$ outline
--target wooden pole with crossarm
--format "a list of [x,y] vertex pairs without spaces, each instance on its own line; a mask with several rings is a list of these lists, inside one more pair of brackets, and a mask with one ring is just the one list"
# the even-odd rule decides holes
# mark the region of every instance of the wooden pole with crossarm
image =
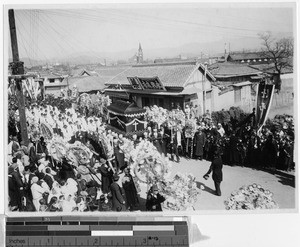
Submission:
[[24,99],[22,83],[22,79],[25,79],[26,77],[24,74],[24,63],[20,61],[19,60],[19,56],[17,38],[16,27],[15,22],[14,11],[13,9],[9,9],[9,22],[11,41],[11,45],[13,58],[13,62],[9,64],[12,70],[12,76],[10,76],[9,80],[14,80],[16,84],[16,95],[18,103],[19,116],[21,136],[24,143],[26,145],[29,143],[27,129],[27,127],[25,109],[25,103]]

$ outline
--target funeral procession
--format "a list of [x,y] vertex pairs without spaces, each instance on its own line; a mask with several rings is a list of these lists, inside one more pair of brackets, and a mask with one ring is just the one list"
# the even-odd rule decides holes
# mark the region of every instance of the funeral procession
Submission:
[[296,119],[295,87],[293,18],[290,9],[251,9],[241,8],[238,12],[230,8],[225,11],[215,8],[94,8],[45,8],[10,8],[6,14],[7,58],[5,84],[4,128],[6,187],[5,203],[9,212],[171,212],[207,210],[239,211],[252,210],[263,210],[270,211],[296,208],[296,154],[297,142],[294,123]]

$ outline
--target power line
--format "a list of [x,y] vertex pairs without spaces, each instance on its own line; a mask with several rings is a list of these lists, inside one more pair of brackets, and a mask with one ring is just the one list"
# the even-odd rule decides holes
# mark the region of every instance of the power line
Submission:
[[[21,26],[24,31],[23,35],[24,41],[25,42],[26,40],[27,45],[29,48],[29,56],[30,54],[31,58],[34,58],[34,55],[38,55],[33,53],[37,51],[34,51],[32,48],[33,40],[32,42],[31,35],[32,35],[31,32],[33,31],[29,30],[29,32],[26,31],[28,30],[26,30],[24,25],[23,24],[23,20],[21,17],[22,21],[21,21],[19,16],[17,12],[15,16],[15,17],[18,22],[18,26]],[[27,34],[29,33],[28,43],[26,38],[25,40],[25,34],[27,33]],[[21,34],[21,30],[19,30],[20,32]],[[32,28],[31,28],[32,30],[34,29]]]
[[[181,29],[187,32],[187,28],[199,33],[201,31],[204,33],[210,33],[222,35],[228,35],[244,37],[253,37],[257,38],[257,35],[252,35],[251,33],[258,30],[251,29],[228,27],[220,25],[210,25],[202,23],[180,20],[176,20],[168,18],[154,16],[142,14],[142,15],[137,13],[135,16],[122,12],[114,10],[91,10],[84,12],[79,12],[75,10],[23,10],[24,15],[28,17],[29,15],[30,29],[30,37],[32,38],[31,51],[32,54],[37,54],[38,44],[39,44],[38,39],[39,35],[45,39],[50,45],[54,45],[50,40],[55,42],[62,52],[65,53],[66,47],[76,52],[78,46],[90,51],[94,57],[102,59],[102,58],[94,54],[89,47],[85,45],[70,33],[70,30],[64,29],[62,25],[55,22],[50,16],[51,15],[63,17],[68,19],[73,18],[81,20],[97,22],[97,23],[106,22],[110,24],[127,25],[131,25],[131,22],[135,22],[135,24],[141,26],[150,25],[156,29],[158,28],[164,30],[173,31],[177,29]],[[57,41],[57,37],[63,38],[61,31],[68,34],[71,37],[67,40],[63,39],[63,46],[61,41]],[[105,18],[105,14],[107,15],[108,12],[110,17],[109,19]],[[54,33],[51,37],[49,30]],[[39,28],[44,29],[40,31],[35,29]],[[237,33],[237,31],[242,31],[245,33]],[[199,26],[203,29],[198,30]],[[44,34],[49,37],[45,38]],[[216,27],[216,30],[211,29]]]
[[[50,43],[52,47],[56,50],[58,48],[60,48],[62,54],[66,53],[65,52],[65,48],[62,46],[61,45],[54,37],[54,35],[50,36],[52,37],[51,40],[43,35],[45,32],[45,34],[48,33],[49,35],[49,30],[45,28],[42,24],[40,27],[42,29],[40,33],[39,31],[39,35],[44,38],[47,42],[49,45]],[[53,40],[57,45],[56,47],[51,41]],[[44,20],[40,18],[40,22],[43,23],[44,23]],[[51,29],[53,28],[46,23],[46,26],[51,28]]]
[[146,17],[151,19],[157,19],[166,21],[171,22],[187,24],[192,25],[207,27],[211,28],[213,27],[217,28],[233,30],[246,31],[258,31],[260,30],[252,29],[240,28],[224,26],[220,25],[212,25],[201,23],[188,21],[182,20],[178,20],[167,18],[155,16],[147,15],[143,14],[143,15],[136,14],[141,17]]
[[[110,11],[109,23],[125,24],[124,21],[127,22],[130,20],[134,21],[135,25],[141,25],[141,21],[147,24],[155,25],[157,27],[162,28],[164,24],[165,26],[174,28],[174,25],[170,23],[163,23],[159,22],[159,24],[156,19],[161,19],[163,18],[159,18],[150,16],[151,20],[143,19],[141,19],[141,16],[137,14],[134,17],[130,15],[125,15],[125,16],[117,13],[111,12]],[[99,16],[97,16],[85,13],[81,13],[63,10],[59,10],[59,12],[55,11],[49,12],[49,14],[56,15],[63,17],[67,17],[86,20],[90,21],[99,22]],[[212,30],[210,25],[204,25],[203,23],[202,28],[208,28],[207,32],[214,33],[225,34],[225,31],[219,30]],[[233,32],[229,33],[234,36],[247,37],[257,37],[257,35],[238,34]],[[179,23],[177,24],[189,24],[189,28],[192,25],[202,25],[198,23],[189,22],[185,22],[173,20],[171,20]],[[117,16],[117,18],[112,18],[112,15]],[[109,11],[110,10],[105,10],[106,15]],[[140,19],[137,21],[136,19],[137,15]],[[186,25],[185,27],[181,27],[185,30],[186,30]],[[242,30],[246,31],[250,30],[244,29]],[[230,32],[226,31],[226,35]],[[105,18],[104,21],[108,21]],[[176,29],[178,29],[178,26],[176,26]],[[219,28],[223,28],[220,25]],[[166,30],[170,31],[170,28]],[[232,29],[228,27],[227,27],[225,28]]]
[[[44,19],[42,18],[41,17],[41,22],[45,24],[46,24],[46,26],[50,27],[52,31],[58,35],[61,39],[62,40],[63,40],[64,44],[71,48],[71,50],[75,51],[77,50],[68,44],[70,43],[67,43],[67,41],[62,39],[62,35],[58,32],[55,29],[51,24],[47,23],[47,19],[46,21],[44,17]],[[63,53],[65,52],[65,47],[62,46],[59,41],[58,41],[54,38],[54,34],[52,37],[52,38],[60,48]]]
[[[16,13],[15,17],[18,22],[18,25],[20,25],[22,29],[23,31],[24,29],[24,33],[28,33],[24,25],[23,26],[23,22],[19,20],[19,15],[17,14]],[[49,62],[49,60],[45,54],[38,48],[40,47],[37,47],[37,50],[39,50],[40,54],[44,57],[47,62]],[[30,47],[30,45],[25,37],[22,35],[24,37],[23,41],[27,43],[28,47]],[[26,16],[23,17],[26,19]],[[22,33],[20,30],[20,34]],[[29,39],[30,41],[30,38]]]
[[[87,46],[83,45],[83,43],[78,40],[73,36],[70,33],[70,32],[65,29],[60,25],[57,25],[53,19],[46,14],[45,17],[48,17],[48,21],[49,20],[55,25],[59,28],[60,28],[61,31],[68,34],[70,36],[72,36],[72,39],[69,40],[73,41],[72,40],[77,42],[78,45],[85,49],[89,51],[93,54],[93,56],[99,59],[102,59],[102,57],[100,57],[94,54],[94,51],[90,50],[91,49]],[[74,44],[75,46],[75,43]]]
[[23,40],[24,40],[23,36],[17,26],[16,28],[17,32],[20,38],[19,41],[20,39],[21,46],[25,52],[29,60],[30,65],[32,68],[32,64],[31,60],[30,55],[29,55],[25,45],[24,46]]

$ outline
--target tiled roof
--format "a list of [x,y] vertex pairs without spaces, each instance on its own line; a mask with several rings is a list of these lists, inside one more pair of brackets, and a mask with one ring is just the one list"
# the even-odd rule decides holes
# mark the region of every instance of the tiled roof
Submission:
[[58,87],[64,87],[68,85],[66,81],[61,81],[63,82],[51,83],[46,83],[43,85],[47,88],[56,87],[60,86]]
[[245,64],[241,64],[225,62],[226,63],[217,63],[213,64],[208,67],[209,71],[211,72],[213,76],[218,77],[230,77],[246,75],[248,75],[257,74],[262,73],[257,70],[253,68],[252,68]]
[[118,84],[125,85],[130,85],[129,81],[128,81],[127,77],[143,77],[148,78],[157,76],[165,87],[183,87],[185,83],[189,78],[194,71],[199,68],[199,64],[195,62],[190,62],[186,63],[171,63],[157,64],[134,66],[129,68],[118,75],[105,84],[110,85],[114,85]]
[[72,71],[70,73],[71,76],[79,76],[84,69],[80,68],[78,69],[72,69]]
[[98,75],[101,76],[111,76],[111,77],[115,76],[123,71],[129,67],[130,66],[105,66],[101,67],[98,67],[89,69],[87,68],[83,68],[73,69],[71,73],[72,76],[79,76],[85,71],[91,75],[92,76]]
[[247,60],[260,59],[264,58],[263,54],[259,52],[254,52],[256,53],[237,53],[231,54],[229,55],[232,60]]
[[119,74],[130,67],[131,66],[105,66],[103,67],[94,69],[95,72],[100,76],[108,76],[113,77]]
[[56,75],[52,73],[45,71],[41,71],[37,73],[39,74],[41,78],[45,78],[52,79],[59,78],[63,78],[63,76],[61,75]]
[[[274,63],[270,63],[272,64],[263,64],[253,65],[249,65],[250,67],[258,70],[263,72],[270,73],[274,73],[276,72]],[[282,74],[288,73],[292,73],[293,71],[293,67],[285,67],[287,68],[283,68],[281,71]],[[291,66],[293,66],[293,63],[291,63]]]
[[111,77],[97,76],[79,76],[77,77],[70,77],[65,79],[65,80],[69,85],[70,88],[72,88],[75,84],[77,88],[78,88],[79,92],[86,92],[98,90],[103,90],[105,87],[105,82],[112,78]]

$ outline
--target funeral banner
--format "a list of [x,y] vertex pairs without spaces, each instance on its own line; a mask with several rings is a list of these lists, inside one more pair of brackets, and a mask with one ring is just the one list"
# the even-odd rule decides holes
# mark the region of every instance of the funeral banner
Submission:
[[274,85],[263,84],[259,84],[258,86],[257,93],[257,99],[256,118],[256,123],[259,131],[261,128],[264,124],[267,118],[272,102],[273,95],[274,91]]

